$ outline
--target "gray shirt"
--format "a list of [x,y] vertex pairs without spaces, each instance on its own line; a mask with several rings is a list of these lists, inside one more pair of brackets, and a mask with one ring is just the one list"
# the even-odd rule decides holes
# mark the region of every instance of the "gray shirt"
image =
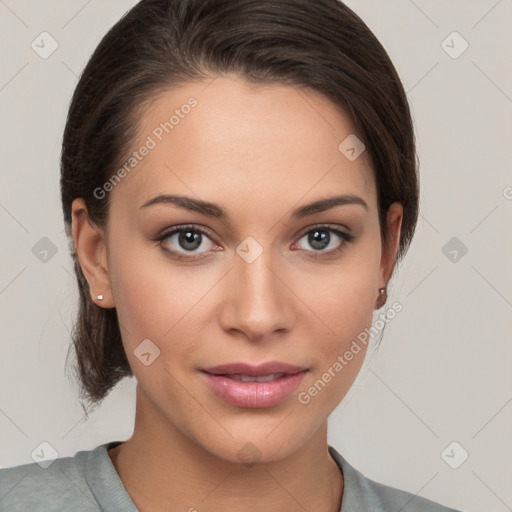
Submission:
[[[0,470],[0,512],[63,512],[67,511],[84,512],[110,511],[115,512],[138,512],[113,465],[106,450],[117,445],[122,441],[114,441],[96,447],[95,449],[79,451],[74,456],[56,459],[44,470],[37,462]],[[329,453],[340,468],[344,477],[344,488],[340,512],[460,512],[407,492],[375,482],[367,478],[349,464],[332,446],[328,446]]]

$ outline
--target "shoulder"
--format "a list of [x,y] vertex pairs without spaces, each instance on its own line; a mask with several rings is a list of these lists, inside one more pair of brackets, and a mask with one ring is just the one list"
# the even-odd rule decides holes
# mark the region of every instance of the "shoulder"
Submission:
[[32,463],[8,468],[0,469],[0,509],[5,512],[20,511],[61,512],[72,508],[81,512],[98,511],[100,508],[94,495],[91,491],[86,478],[84,468],[88,460],[95,456],[95,450],[78,452],[74,457],[66,457],[42,463]]
[[329,445],[329,452],[340,468],[344,476],[345,487],[344,488],[341,512],[350,512],[354,510],[368,512],[393,512],[404,509],[408,512],[461,512],[412,493],[376,482],[366,477],[359,471],[348,463],[333,447]]

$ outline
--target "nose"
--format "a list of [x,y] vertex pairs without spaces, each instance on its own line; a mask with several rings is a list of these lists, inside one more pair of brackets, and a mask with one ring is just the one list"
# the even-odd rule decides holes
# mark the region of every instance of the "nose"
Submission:
[[276,333],[290,331],[294,321],[294,313],[297,309],[293,304],[295,297],[290,289],[282,270],[282,266],[271,260],[271,250],[263,252],[258,258],[250,263],[236,255],[233,269],[229,274],[225,287],[224,299],[220,317],[221,325],[226,332],[241,332],[250,340],[262,340],[266,338],[274,338]]

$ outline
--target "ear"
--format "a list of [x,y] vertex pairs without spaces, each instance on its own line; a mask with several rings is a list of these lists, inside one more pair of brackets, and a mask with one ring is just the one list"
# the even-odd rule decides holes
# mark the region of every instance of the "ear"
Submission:
[[383,247],[381,259],[379,282],[379,288],[386,287],[389,280],[392,274],[395,263],[397,251],[399,245],[401,229],[403,217],[403,207],[401,203],[395,202],[389,208],[387,214],[387,239],[386,243]]
[[[90,220],[85,202],[82,198],[74,200],[72,204],[72,235],[76,253],[84,275],[89,285],[92,300],[99,306],[107,308],[114,307],[107,261],[105,238],[103,230],[94,225]],[[103,295],[103,300],[98,300],[97,295]]]

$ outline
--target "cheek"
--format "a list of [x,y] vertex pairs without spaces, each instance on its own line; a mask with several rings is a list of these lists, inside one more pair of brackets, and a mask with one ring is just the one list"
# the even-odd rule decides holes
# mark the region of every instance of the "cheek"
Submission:
[[368,330],[371,326],[378,289],[380,250],[377,239],[369,237],[340,259],[339,263],[324,271],[313,274],[302,274],[300,297],[307,297],[308,318],[303,320],[303,326],[310,330],[307,337],[315,342],[315,358],[314,373],[302,387],[301,404],[308,404],[309,413],[322,417],[336,407],[356,378],[364,361],[369,340]]
[[352,350],[353,354],[348,354],[341,373],[337,371],[338,376],[332,390],[337,395],[344,394],[355,378],[363,362],[366,350],[367,330],[371,325],[376,294],[373,287],[369,287],[365,279],[359,279],[353,274],[348,278],[335,278],[329,287],[329,293],[316,302],[315,309],[322,321],[323,325],[316,323],[317,327],[309,334],[310,339],[315,339],[318,357],[317,372],[322,374],[330,369],[335,370],[333,366],[339,357],[344,357],[346,353]]
[[[173,349],[179,350],[185,354],[193,350],[193,335],[195,322],[207,303],[205,297],[218,281],[218,277],[198,267],[182,269],[162,255],[160,248],[141,244],[134,244],[129,247],[121,242],[119,235],[112,243],[110,272],[113,295],[124,344],[128,356],[144,339],[151,339],[157,346],[163,355]],[[184,329],[188,329],[188,336],[179,336],[179,343],[174,342]]]
[[378,294],[379,263],[380,255],[379,248],[371,243],[362,243],[361,245],[340,259],[340,263],[328,269],[324,269],[313,274],[303,274],[300,296],[306,298],[305,303],[325,324],[320,332],[330,333],[331,340],[334,335],[338,344],[352,339],[371,324],[375,304]]
[[172,281],[167,279],[153,261],[148,261],[158,249],[147,245],[142,242],[135,243],[132,236],[120,226],[115,231],[110,240],[110,246],[109,269],[113,296],[124,344],[128,350],[147,338],[151,339],[159,337],[172,327],[173,313],[176,305],[172,301],[178,302]]
[[310,342],[307,349],[312,358],[313,372],[300,388],[297,398],[302,410],[314,422],[327,417],[338,405],[354,382],[364,362],[369,340],[368,330],[371,326],[377,290],[373,284],[377,280],[367,276],[372,272],[370,267],[363,265],[359,268],[351,265],[351,273],[339,272],[327,282],[322,293],[311,294],[314,285],[309,288],[310,307],[316,314],[304,320],[302,326],[310,330],[307,337],[315,342]]

